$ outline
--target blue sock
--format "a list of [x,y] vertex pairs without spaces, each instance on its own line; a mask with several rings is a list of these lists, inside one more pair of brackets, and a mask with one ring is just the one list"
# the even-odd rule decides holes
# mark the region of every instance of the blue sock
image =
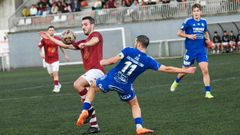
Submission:
[[181,78],[176,78],[175,82],[176,81],[178,84],[180,82]]
[[211,90],[211,86],[205,86],[205,90],[206,92],[210,92]]
[[84,102],[83,104],[83,108],[81,109],[85,110],[89,110],[91,106],[91,103],[87,102]]
[[135,118],[136,129],[137,128],[142,128],[143,121],[141,117],[139,117]]

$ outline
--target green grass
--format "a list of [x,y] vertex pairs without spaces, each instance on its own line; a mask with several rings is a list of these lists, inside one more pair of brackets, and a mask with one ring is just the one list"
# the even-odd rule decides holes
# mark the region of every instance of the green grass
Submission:
[[[137,79],[134,85],[141,106],[144,122],[144,126],[155,130],[155,135],[240,135],[240,90],[239,85],[240,81],[240,54],[230,54],[228,55],[215,55],[209,56],[209,65],[212,82],[213,94],[216,97],[212,100],[204,99],[204,87],[202,81],[202,76],[199,67],[196,74],[188,76],[181,82],[176,92],[172,93],[168,89],[176,76],[175,74],[157,73],[151,71],[147,71]],[[52,83],[45,68],[31,68],[17,69],[10,72],[0,72],[0,135],[75,135],[80,134],[86,131],[88,127],[87,125],[80,128],[75,127],[75,122],[81,110],[80,98],[73,89],[72,85],[73,81],[84,72],[81,66],[66,66],[60,68],[60,75],[63,86],[61,94],[54,94],[51,92],[52,88]],[[134,121],[131,117],[131,112],[127,104],[120,101],[116,93],[112,92],[105,94],[98,94],[94,103],[97,113],[98,120],[101,127],[101,133],[98,135],[135,135],[135,129]],[[181,59],[170,59],[166,60],[160,60],[162,64],[166,65],[181,66]]]

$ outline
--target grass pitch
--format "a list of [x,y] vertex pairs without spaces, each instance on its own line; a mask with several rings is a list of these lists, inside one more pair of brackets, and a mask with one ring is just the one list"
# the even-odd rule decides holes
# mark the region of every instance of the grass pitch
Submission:
[[[168,89],[176,76],[175,74],[157,73],[151,71],[147,71],[137,79],[134,85],[141,107],[145,127],[156,130],[154,135],[240,135],[240,90],[239,86],[240,80],[240,54],[228,54],[226,55],[215,55],[209,56],[209,68],[212,81],[212,94],[216,97],[213,99],[204,99],[204,87],[202,81],[202,76],[199,67],[196,74],[188,76],[184,78],[176,91],[172,93]],[[60,68],[60,80],[63,86],[59,94],[52,94],[52,83],[45,68],[31,68],[17,69],[10,72],[0,72],[0,135],[77,135],[81,134],[87,130],[88,126],[86,125],[80,128],[75,127],[75,123],[81,110],[80,98],[73,89],[72,84],[74,80],[84,73],[82,66],[66,66]],[[120,101],[116,93],[111,92],[106,94],[98,94],[94,103],[97,112],[97,116],[101,131],[98,135],[135,135],[135,130],[134,121],[131,116],[131,111],[127,104]],[[181,66],[181,59],[159,60],[163,65]]]

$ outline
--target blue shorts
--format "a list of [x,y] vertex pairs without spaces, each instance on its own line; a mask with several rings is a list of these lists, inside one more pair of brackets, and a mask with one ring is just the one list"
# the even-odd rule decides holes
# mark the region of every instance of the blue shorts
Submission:
[[186,51],[186,52],[183,58],[183,66],[187,67],[193,65],[195,60],[198,62],[196,63],[204,62],[208,62],[208,58],[207,54],[205,50],[198,50],[200,51],[196,51],[190,52],[192,51]]
[[120,84],[109,78],[108,77],[107,75],[104,76],[96,80],[96,84],[99,89],[103,92],[106,93],[110,91],[115,91],[117,92],[119,96],[122,101],[129,101],[133,99],[136,95],[134,89],[133,90],[133,85],[125,84],[127,85],[121,84]]

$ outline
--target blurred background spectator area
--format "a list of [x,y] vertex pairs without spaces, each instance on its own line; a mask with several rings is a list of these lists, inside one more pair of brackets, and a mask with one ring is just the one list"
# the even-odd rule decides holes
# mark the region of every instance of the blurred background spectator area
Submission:
[[240,0],[213,0],[209,1],[205,0],[30,0],[24,2],[9,19],[9,27],[10,31],[27,30],[29,26],[34,25],[34,26],[38,25],[36,29],[40,29],[52,23],[57,24],[55,23],[62,24],[60,27],[68,27],[77,26],[81,25],[77,22],[84,16],[89,15],[95,18],[97,24],[122,23],[126,23],[140,21],[159,20],[175,18],[183,18],[191,15],[191,5],[197,2],[203,6],[203,15],[219,15],[224,14],[239,13],[240,9]]

